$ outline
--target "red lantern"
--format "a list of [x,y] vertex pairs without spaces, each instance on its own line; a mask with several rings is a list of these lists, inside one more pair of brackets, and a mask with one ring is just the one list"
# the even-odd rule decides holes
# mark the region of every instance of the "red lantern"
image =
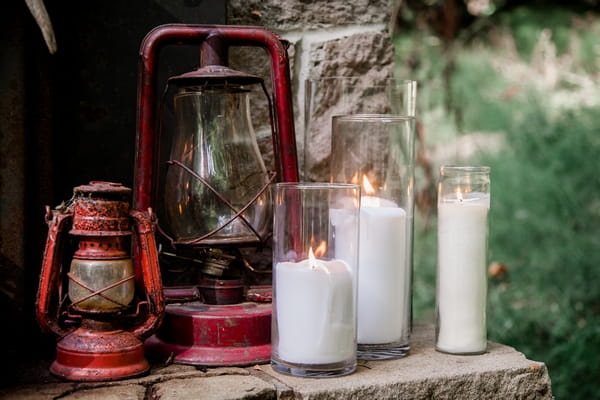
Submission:
[[[162,265],[178,265],[196,278],[184,282],[183,286],[165,285],[165,294],[170,304],[166,305],[165,321],[157,333],[146,341],[148,351],[180,363],[211,366],[244,365],[266,362],[270,359],[270,285],[256,285],[244,278],[244,274],[257,272],[240,254],[240,249],[264,246],[270,235],[272,218],[268,186],[273,180],[291,182],[298,181],[298,173],[291,96],[287,43],[264,28],[243,26],[162,25],[149,32],[141,45],[138,97],[138,124],[135,171],[134,206],[141,209],[151,207],[158,210]],[[199,46],[200,65],[197,69],[169,78],[165,94],[173,87],[177,90],[173,100],[175,119],[174,127],[163,123],[166,118],[157,111],[158,60],[161,49],[174,45]],[[271,123],[275,171],[268,171],[260,154],[252,125],[248,92],[259,85],[267,98]],[[237,46],[264,48],[269,53],[272,84],[271,99],[262,78],[228,68],[227,48]]]
[[[145,212],[128,209],[131,190],[117,183],[93,182],[88,185],[75,187],[72,202],[47,212],[49,229],[43,261],[37,298],[37,319],[43,329],[54,333],[58,338],[56,359],[49,368],[54,375],[68,380],[83,381],[106,381],[138,376],[150,370],[144,355],[143,340],[153,333],[163,318],[164,305],[158,257],[154,234],[154,224],[151,211]],[[129,252],[131,242],[135,243],[142,282],[136,282],[133,264]]]

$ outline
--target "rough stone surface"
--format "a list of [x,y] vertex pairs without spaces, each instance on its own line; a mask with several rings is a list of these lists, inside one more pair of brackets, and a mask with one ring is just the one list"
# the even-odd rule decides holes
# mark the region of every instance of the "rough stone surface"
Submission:
[[313,1],[291,0],[284,1],[272,0],[228,0],[228,24],[255,25],[273,27],[279,30],[301,30],[323,28],[355,24],[371,24],[383,22],[387,23],[390,17],[392,6],[390,0],[367,0],[339,1],[319,0]]
[[267,373],[276,377],[303,399],[395,399],[400,398],[423,399],[427,398],[444,399],[488,399],[509,398],[552,399],[550,380],[544,364],[527,360],[524,355],[507,346],[493,343],[489,344],[487,353],[476,356],[458,356],[439,353],[431,346],[434,340],[432,326],[417,326],[409,356],[400,360],[360,362],[356,372],[351,375],[334,379],[306,379],[286,376],[276,373],[267,365],[260,367]]
[[[334,115],[356,113],[383,113],[390,112],[390,104],[387,97],[386,80],[392,77],[393,49],[389,35],[383,32],[357,34],[342,38],[313,44],[310,50],[310,69],[309,76],[313,82],[311,88],[305,94],[306,99],[311,101],[306,103],[304,123],[298,137],[302,138],[303,168],[303,179],[307,181],[329,181],[329,161],[331,149],[331,117]],[[332,77],[354,77],[346,80],[331,79]]]
[[490,342],[486,354],[474,356],[460,356],[444,354],[434,350],[434,329],[432,325],[416,324],[411,339],[411,350],[408,356],[398,360],[378,361],[360,361],[356,372],[344,377],[324,379],[310,379],[293,377],[276,373],[268,364],[244,368],[217,368],[201,369],[189,366],[175,365],[165,366],[155,365],[148,376],[129,380],[100,383],[47,383],[15,388],[0,389],[0,400],[52,400],[56,399],[77,400],[155,400],[206,399],[210,400],[273,399],[289,400],[296,399],[430,399],[552,399],[551,384],[547,369],[543,363],[529,360],[521,353],[510,347]]
[[136,385],[122,385],[124,386],[104,387],[79,391],[60,398],[64,400],[96,400],[100,399],[105,400],[144,400],[146,393],[146,389],[144,386]]
[[61,384],[30,385],[16,388],[6,388],[0,389],[0,400],[53,400],[65,394],[73,391],[76,385],[72,383],[65,383]]
[[359,33],[332,40],[312,44],[310,51],[310,76],[327,76],[331,77],[338,76],[361,76],[367,74],[375,79],[390,76],[393,59],[393,48],[391,40],[388,34],[384,32],[372,32],[368,33]]
[[218,400],[251,399],[277,399],[276,391],[274,386],[258,378],[251,376],[242,376],[231,375],[208,378],[177,379],[155,385],[152,389],[151,400],[170,400],[193,399]]
[[[328,180],[328,163],[330,150],[329,115],[324,115],[312,127],[319,126],[318,130],[305,132],[306,110],[304,87],[306,77],[366,76],[373,82],[392,75],[393,47],[388,31],[395,0],[318,1],[288,0],[282,2],[274,0],[261,1],[257,0],[228,0],[228,24],[235,24],[265,26],[291,41],[289,49],[297,145],[300,175],[302,180]],[[273,156],[266,104],[259,99],[253,103],[253,112],[259,147],[267,165],[273,165]],[[232,64],[242,70],[264,75],[265,69],[265,58],[250,52],[242,52],[240,56],[232,56]],[[370,104],[369,99],[359,104]]]

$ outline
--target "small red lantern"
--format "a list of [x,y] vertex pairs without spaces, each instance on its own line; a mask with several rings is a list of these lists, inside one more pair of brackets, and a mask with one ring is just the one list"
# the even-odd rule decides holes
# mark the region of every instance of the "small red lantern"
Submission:
[[[109,381],[141,375],[149,370],[149,364],[144,357],[143,339],[152,334],[163,318],[164,305],[158,257],[154,234],[154,224],[151,211],[145,212],[128,209],[131,190],[117,183],[91,181],[89,185],[78,186],[70,203],[48,211],[46,218],[49,227],[37,298],[37,319],[43,329],[52,332],[59,338],[55,360],[49,369],[53,374],[64,379],[78,381]],[[135,245],[143,282],[136,282],[134,268],[128,251],[132,241]]]
[[[249,365],[268,361],[270,357],[271,288],[243,278],[258,271],[240,255],[240,249],[264,246],[270,235],[272,217],[268,186],[273,181],[294,182],[298,180],[298,171],[292,107],[287,42],[262,27],[239,26],[161,25],[147,34],[141,46],[138,97],[138,126],[136,148],[134,206],[141,209],[152,207],[158,211],[160,254],[165,277],[178,268],[194,278],[174,286],[165,278],[165,296],[168,302],[162,327],[144,343],[149,352],[187,364],[211,366]],[[168,79],[166,94],[171,84],[178,89],[173,102],[175,126],[163,125],[165,118],[157,112],[158,59],[161,49],[170,45],[199,46],[200,67]],[[275,172],[267,170],[262,159],[249,115],[256,107],[250,106],[248,93],[259,84],[267,98],[271,123]],[[228,68],[228,48],[237,47],[261,47],[269,53],[272,84],[271,99],[262,78]]]

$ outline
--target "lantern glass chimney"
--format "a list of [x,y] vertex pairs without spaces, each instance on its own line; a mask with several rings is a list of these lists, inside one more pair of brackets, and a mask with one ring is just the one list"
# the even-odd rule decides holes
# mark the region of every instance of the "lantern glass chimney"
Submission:
[[[170,165],[166,172],[163,200],[163,209],[167,230],[172,237],[179,241],[195,240],[209,234],[207,239],[210,243],[219,242],[227,243],[250,242],[258,240],[256,233],[263,235],[268,231],[271,215],[267,190],[255,198],[270,179],[258,146],[250,115],[249,90],[242,85],[222,83],[214,84],[206,83],[202,85],[181,86],[174,99],[175,125],[170,156]],[[241,212],[242,218],[235,216]]]
[[[75,279],[69,282],[69,297],[78,309],[89,311],[117,311],[126,307],[133,300],[134,292],[134,280],[129,280],[119,283],[134,274],[131,258],[116,260],[108,260],[78,259],[74,258],[71,263],[70,272]],[[110,286],[111,288],[89,297],[93,292]]]

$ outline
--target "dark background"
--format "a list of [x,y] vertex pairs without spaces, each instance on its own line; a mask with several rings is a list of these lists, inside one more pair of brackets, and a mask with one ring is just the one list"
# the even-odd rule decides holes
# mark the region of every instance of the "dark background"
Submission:
[[[138,51],[144,36],[156,26],[168,23],[225,24],[227,3],[223,0],[156,0],[152,1],[46,0],[45,4],[55,32],[58,50],[53,56],[49,53],[39,29],[23,0],[7,0],[0,3],[0,208],[0,306],[2,310],[0,385],[30,380],[37,373],[34,364],[41,359],[51,359],[54,348],[54,337],[40,332],[34,317],[34,304],[47,229],[44,221],[45,205],[55,206],[71,197],[73,188],[93,180],[117,181],[131,187],[133,180],[136,120]],[[198,64],[198,49],[182,48],[166,48],[161,55],[160,79],[191,69]]]

